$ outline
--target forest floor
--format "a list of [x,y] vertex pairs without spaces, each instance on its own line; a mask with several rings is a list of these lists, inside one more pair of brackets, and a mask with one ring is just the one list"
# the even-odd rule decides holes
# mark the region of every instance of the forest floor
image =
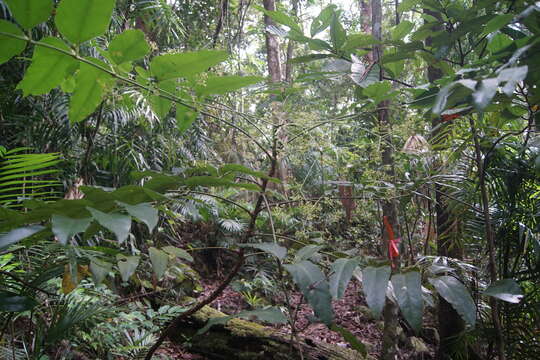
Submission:
[[[359,296],[361,288],[357,281],[353,279],[350,283],[343,298],[333,302],[336,324],[348,330],[367,346],[370,354],[376,357],[379,353],[382,335],[382,321],[373,319],[367,310],[363,296]],[[313,314],[311,308],[303,301],[300,293],[295,292],[289,295],[292,308],[297,310],[296,330],[298,334],[316,343],[325,342],[344,347],[350,347],[340,334],[329,329],[325,325],[318,323],[312,323],[308,320]],[[210,305],[218,310],[228,314],[234,314],[244,310],[250,309],[242,294],[229,287]],[[174,359],[194,359],[203,360],[208,358],[187,352],[178,345],[169,342],[169,346],[164,346],[161,352]],[[203,283],[204,289],[203,298],[211,293],[221,282],[217,281]],[[409,349],[400,347],[398,359],[413,359],[415,354]],[[278,333],[291,333],[289,324],[278,326],[272,326]],[[434,352],[432,348],[428,345],[430,352]],[[426,354],[426,359],[431,357]]]

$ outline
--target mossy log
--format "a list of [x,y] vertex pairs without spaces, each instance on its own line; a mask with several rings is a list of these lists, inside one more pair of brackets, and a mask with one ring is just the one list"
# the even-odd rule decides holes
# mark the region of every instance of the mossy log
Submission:
[[327,343],[317,343],[301,337],[297,344],[295,341],[291,352],[291,342],[290,335],[277,333],[275,330],[256,323],[240,319],[232,319],[225,325],[213,325],[208,332],[202,335],[196,335],[197,331],[203,327],[209,318],[222,317],[227,315],[206,305],[202,310],[186,320],[178,327],[174,337],[169,340],[184,346],[192,353],[203,355],[210,359],[224,359],[257,360],[261,359],[290,360],[302,359],[298,350],[301,350],[304,360],[341,360],[364,359],[361,355],[354,350]]

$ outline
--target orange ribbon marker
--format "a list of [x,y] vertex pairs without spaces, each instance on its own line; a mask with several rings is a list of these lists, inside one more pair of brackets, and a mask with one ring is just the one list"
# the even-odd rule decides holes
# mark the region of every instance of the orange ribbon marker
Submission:
[[388,245],[388,256],[392,263],[392,267],[395,267],[394,260],[394,259],[399,257],[399,252],[398,245],[400,241],[400,238],[395,238],[395,236],[392,227],[389,222],[386,215],[385,217],[384,215],[383,220],[384,224],[388,233],[389,240]]

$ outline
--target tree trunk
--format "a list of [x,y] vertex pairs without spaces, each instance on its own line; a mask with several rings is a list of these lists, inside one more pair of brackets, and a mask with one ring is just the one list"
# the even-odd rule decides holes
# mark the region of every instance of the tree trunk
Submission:
[[[445,190],[443,186],[435,184],[435,204],[436,222],[437,248],[437,255],[459,259],[463,259],[462,249],[457,240],[455,230],[452,225],[453,219],[447,204],[448,200],[444,195]],[[453,307],[443,298],[439,295],[438,308],[438,328],[440,339],[440,345],[436,355],[437,360],[449,360],[453,358],[456,340],[459,334],[463,332],[465,328],[465,324],[461,317]],[[440,151],[439,147],[444,141],[446,137],[444,130],[441,126],[442,122],[440,117],[438,116],[432,119],[432,128],[431,141],[434,151]],[[432,84],[443,76],[442,71],[430,64],[427,71],[428,81]],[[439,19],[442,23],[442,18],[440,14],[424,8],[425,13]],[[437,158],[432,166],[437,167],[443,162]],[[432,38],[428,37],[425,42],[427,47],[431,46]],[[433,32],[442,30],[442,26],[434,26]]]
[[[378,124],[382,142],[382,163],[388,182],[394,182],[395,175],[391,131],[391,126],[389,116],[389,101],[382,101],[377,107]],[[384,360],[395,360],[397,352],[397,341],[398,311],[397,306],[394,302],[387,299],[385,305],[383,312],[384,319],[383,340],[380,359]],[[386,217],[395,235],[395,238],[399,238],[399,222],[397,205],[395,199],[383,200],[382,205],[383,217]],[[372,20],[372,34],[376,40],[382,40],[382,4],[381,0],[376,0],[371,2]],[[384,72],[382,64],[382,55],[384,50],[382,45],[376,45],[372,54],[374,63],[379,65],[380,69],[379,80],[382,81],[384,76]],[[390,239],[390,235],[384,226],[383,235],[383,253],[387,254],[387,251]]]
[[[265,32],[266,42],[267,60],[268,70],[272,83],[278,84],[283,80],[278,37],[267,31]],[[274,101],[271,106],[271,110],[273,114],[273,120],[277,131],[276,135],[279,140],[279,148],[284,148],[288,141],[286,129],[287,120],[286,115],[282,110],[283,104],[279,101]],[[287,196],[286,188],[288,175],[288,167],[283,156],[276,160],[278,165],[276,176],[281,180],[281,184],[277,186],[279,190],[283,195]],[[263,0],[264,8],[269,11],[275,11],[275,0]],[[269,17],[265,15],[264,20],[266,26],[276,25],[274,21]]]
[[[280,360],[301,360],[318,360],[322,359],[335,360],[345,360],[362,359],[361,355],[353,350],[326,343],[315,343],[308,339],[300,338],[298,343],[291,344],[290,334],[277,333],[274,329],[268,328],[259,324],[239,319],[232,319],[225,325],[213,325],[207,333],[200,335],[195,335],[210,318],[223,317],[227,315],[206,305],[205,307],[181,323],[170,340],[183,345],[189,351],[193,353],[203,355],[210,359]],[[300,357],[299,349],[303,353]]]

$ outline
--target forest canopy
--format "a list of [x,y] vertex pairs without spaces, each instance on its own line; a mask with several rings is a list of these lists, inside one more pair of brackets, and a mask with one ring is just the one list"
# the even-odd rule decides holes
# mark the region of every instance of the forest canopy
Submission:
[[540,2],[521,0],[338,0],[0,0],[0,359],[438,359],[536,359],[540,351]]

